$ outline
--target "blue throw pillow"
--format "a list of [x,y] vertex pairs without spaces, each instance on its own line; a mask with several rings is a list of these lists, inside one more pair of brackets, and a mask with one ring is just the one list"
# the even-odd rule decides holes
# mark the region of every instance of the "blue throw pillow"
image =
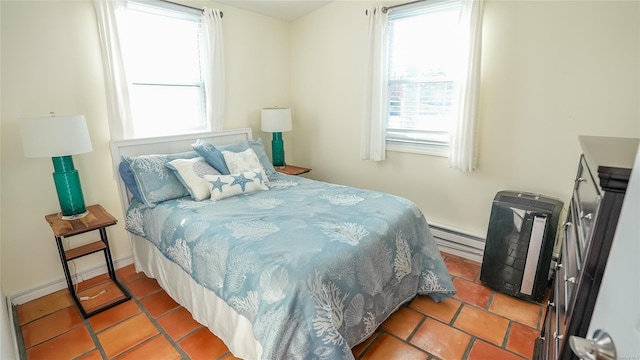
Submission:
[[224,175],[228,175],[229,171],[221,151],[212,144],[204,140],[198,139],[196,143],[192,144],[192,148],[197,152],[199,156],[203,157],[207,163],[208,163],[219,172]]
[[189,195],[188,191],[174,173],[164,165],[175,159],[191,159],[199,155],[194,151],[175,154],[165,154],[143,155],[135,157],[122,156],[122,160],[128,163],[133,173],[143,203],[150,207],[154,207],[159,203],[163,201],[184,197]]
[[139,201],[143,202],[142,197],[136,183],[134,175],[132,170],[128,163],[122,160],[119,165],[119,171],[121,178],[125,184],[126,187],[133,196]]
[[199,139],[196,143],[192,144],[192,148],[212,166],[222,174],[226,175],[230,174],[223,155],[221,151],[225,150],[227,151],[239,153],[251,148],[256,154],[260,163],[264,169],[265,173],[268,177],[276,173],[275,169],[273,166],[266,153],[262,139],[258,138],[257,140],[239,142],[223,145],[216,146],[204,140]]

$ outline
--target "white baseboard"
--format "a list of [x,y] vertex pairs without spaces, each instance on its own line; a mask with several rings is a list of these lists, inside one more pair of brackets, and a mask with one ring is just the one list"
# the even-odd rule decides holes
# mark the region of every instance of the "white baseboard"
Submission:
[[[19,305],[55,292],[59,290],[67,288],[66,278],[61,278],[59,279],[38,287],[7,296],[10,305]],[[78,279],[85,280],[108,273],[106,263],[100,266],[92,268],[76,274]],[[133,258],[131,255],[121,259],[114,260],[114,268],[117,269],[127,266],[133,263]]]
[[[5,360],[14,360],[19,359],[20,350],[18,346],[16,330],[14,318],[13,313],[13,308],[10,302],[8,296],[3,299],[6,302],[3,304],[6,308],[7,324],[6,323],[7,329],[5,329],[9,332],[9,336],[11,343],[12,351],[3,348],[1,356],[8,358]],[[5,337],[1,340],[3,346],[10,346],[5,343]],[[5,326],[4,322],[5,320],[4,318],[2,326]]]
[[451,228],[447,226],[429,223],[430,228],[433,235],[440,250],[447,253],[458,256],[481,263],[483,258],[485,239],[465,232],[461,230]]

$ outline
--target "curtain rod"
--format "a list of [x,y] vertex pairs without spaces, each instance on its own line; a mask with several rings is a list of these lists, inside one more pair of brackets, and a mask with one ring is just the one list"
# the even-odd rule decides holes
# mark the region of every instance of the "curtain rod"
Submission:
[[385,13],[389,10],[394,9],[392,8],[400,7],[408,5],[423,2],[428,0],[415,0],[417,1],[406,2],[408,3],[399,4],[391,6],[384,7],[382,8],[382,12]]
[[[202,11],[204,11],[204,9],[190,6],[166,0],[159,0],[161,1],[175,5],[192,9]],[[222,19],[223,15],[223,13],[221,10],[220,12],[220,16]]]

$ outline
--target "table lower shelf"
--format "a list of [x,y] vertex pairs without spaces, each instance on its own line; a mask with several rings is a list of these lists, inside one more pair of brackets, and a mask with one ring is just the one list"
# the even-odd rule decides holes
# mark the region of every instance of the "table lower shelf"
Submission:
[[81,310],[83,317],[87,318],[100,312],[108,309],[130,299],[131,297],[125,289],[116,281],[110,278],[109,278],[104,281],[91,286],[90,287],[81,289],[76,293],[71,295],[76,303]]
[[96,241],[91,243],[64,251],[67,262],[68,261],[90,254],[100,251],[104,251],[107,246],[103,241]]

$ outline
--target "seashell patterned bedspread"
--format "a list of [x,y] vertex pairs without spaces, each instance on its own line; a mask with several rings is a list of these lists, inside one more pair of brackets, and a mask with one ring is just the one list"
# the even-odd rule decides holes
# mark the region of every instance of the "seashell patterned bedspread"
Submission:
[[189,197],[164,202],[152,209],[134,200],[126,215],[127,230],[150,241],[169,259],[177,264],[197,282],[212,291],[253,324],[254,336],[263,345],[263,359],[353,359],[351,348],[364,340],[400,306],[418,294],[429,294],[436,302],[452,296],[456,291],[423,215],[416,205],[406,199],[388,194],[332,184],[278,173],[270,177],[269,190],[235,196],[217,201],[192,201]]

